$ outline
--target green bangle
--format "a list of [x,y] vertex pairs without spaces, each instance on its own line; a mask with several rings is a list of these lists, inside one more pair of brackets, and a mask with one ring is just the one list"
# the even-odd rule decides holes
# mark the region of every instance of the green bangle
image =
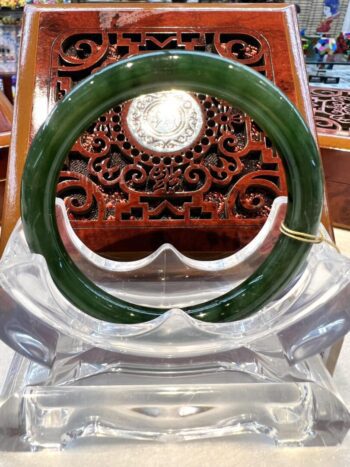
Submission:
[[[89,280],[70,258],[62,243],[57,226],[55,212],[56,185],[64,159],[76,140],[89,124],[113,106],[139,95],[173,88],[204,93],[223,99],[250,115],[269,136],[285,163],[289,195],[287,213],[285,223],[290,229],[314,235],[318,229],[323,200],[323,177],[318,150],[311,132],[296,109],[280,91],[269,81],[249,68],[214,55],[195,52],[164,51],[137,56],[116,63],[87,78],[72,90],[55,108],[37,133],[29,151],[22,180],[21,211],[25,235],[31,251],[43,256],[56,286],[71,303],[86,313],[102,320],[123,323],[136,323],[150,320],[161,315],[165,310],[134,305],[111,296]],[[311,245],[281,235],[271,253],[255,272],[239,286],[219,298],[192,307],[186,311],[191,316],[204,321],[216,322],[237,320],[248,316],[260,309],[288,284],[302,269]]]

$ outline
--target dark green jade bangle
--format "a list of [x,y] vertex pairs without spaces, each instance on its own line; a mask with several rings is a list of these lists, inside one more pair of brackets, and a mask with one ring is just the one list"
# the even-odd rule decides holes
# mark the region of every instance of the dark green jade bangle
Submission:
[[[214,55],[194,52],[163,51],[155,53],[140,55],[114,64],[87,78],[72,90],[55,108],[37,133],[29,151],[22,180],[21,211],[25,235],[31,251],[43,255],[55,284],[67,300],[84,312],[102,320],[123,323],[136,323],[150,320],[162,314],[165,310],[134,305],[111,296],[88,279],[70,258],[62,243],[57,226],[55,212],[55,198],[58,176],[65,157],[82,132],[98,117],[113,106],[142,94],[164,90],[175,89],[200,92],[223,99],[250,115],[269,136],[284,161],[288,186],[288,206],[285,224],[291,229],[313,235],[317,233],[323,201],[323,177],[318,150],[312,135],[299,113],[283,94],[269,81],[249,68]],[[212,322],[232,321],[246,317],[259,310],[279,293],[303,267],[311,245],[281,235],[271,253],[255,272],[240,285],[219,298],[186,309],[188,314],[200,320]]]

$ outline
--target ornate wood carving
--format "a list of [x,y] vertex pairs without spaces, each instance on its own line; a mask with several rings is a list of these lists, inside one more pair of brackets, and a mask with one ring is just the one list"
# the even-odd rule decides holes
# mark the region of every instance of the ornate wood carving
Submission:
[[[171,140],[172,147],[166,147],[157,141],[141,143],[136,131],[142,132],[139,122],[146,118],[148,108],[154,109],[159,95],[148,96],[148,101],[139,102],[131,117],[131,103],[127,102],[105,113],[79,139],[68,157],[57,192],[65,201],[71,221],[75,227],[118,224],[130,227],[172,227],[216,225],[219,229],[221,223],[234,227],[236,223],[259,224],[266,219],[274,198],[286,192],[285,179],[280,159],[263,133],[248,116],[212,96],[197,94],[187,98],[187,105],[193,98],[202,115],[203,122],[193,142],[186,146],[185,135],[194,130],[188,125],[190,114],[184,114],[179,126],[186,124],[179,133],[181,142],[179,147]],[[60,36],[55,43],[52,54],[52,86],[55,101],[63,97],[79,80],[114,62],[132,55],[155,50],[175,49],[207,51],[235,60],[252,67],[272,80],[273,72],[268,44],[262,36],[244,31],[226,32],[161,32],[123,31],[112,29],[103,33],[97,30],[88,34],[83,31]],[[199,115],[193,111],[193,126],[198,124]],[[139,123],[131,132],[130,125],[135,126],[130,118]],[[157,116],[164,119],[165,115]]]
[[350,161],[350,89],[342,89],[311,87],[311,94],[317,130],[322,156],[329,202],[330,213],[333,225],[343,228],[350,228],[350,211],[349,207],[350,193],[350,183],[349,179]]
[[311,88],[311,94],[317,129],[318,133],[323,133],[331,135],[350,137],[350,90],[342,89],[337,89],[317,88]]
[[[158,151],[163,140],[145,141],[141,126],[135,123],[131,132],[128,124],[133,114],[128,101],[105,113],[78,140],[67,158],[58,187],[59,194],[65,199],[72,225],[79,237],[93,250],[120,256],[122,251],[136,252],[139,257],[166,242],[173,243],[179,249],[198,256],[203,251],[207,257],[217,257],[241,248],[253,238],[264,224],[274,197],[285,192],[285,182],[279,159],[261,130],[245,115],[210,96],[192,95],[193,108],[204,122],[189,128],[193,135],[181,143],[178,137],[169,147]],[[82,79],[108,64],[131,55],[156,50],[175,48],[212,52],[248,65],[275,82],[311,122],[311,112],[307,105],[307,79],[300,71],[304,65],[302,52],[294,42],[298,30],[293,8],[272,5],[267,8],[253,5],[183,5],[119,4],[115,5],[85,5],[49,8],[32,6],[27,8],[23,36],[27,48],[23,48],[17,99],[18,111],[18,139],[14,141],[9,172],[12,180],[19,180],[30,141],[55,103]],[[9,190],[6,202],[6,222],[3,229],[4,243],[18,217],[19,185]],[[165,121],[166,125],[178,128],[174,122]]]

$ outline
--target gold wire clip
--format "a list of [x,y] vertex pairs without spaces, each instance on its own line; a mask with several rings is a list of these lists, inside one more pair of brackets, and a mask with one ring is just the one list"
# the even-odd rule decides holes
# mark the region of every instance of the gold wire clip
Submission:
[[288,237],[302,242],[315,244],[319,244],[324,242],[336,249],[339,254],[340,251],[336,244],[332,241],[325,238],[321,232],[318,236],[316,235],[309,234],[302,232],[296,231],[288,228],[283,222],[280,227],[280,232]]

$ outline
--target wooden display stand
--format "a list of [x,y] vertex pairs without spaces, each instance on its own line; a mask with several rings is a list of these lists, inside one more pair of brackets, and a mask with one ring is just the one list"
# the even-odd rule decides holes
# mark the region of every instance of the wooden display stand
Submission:
[[2,214],[4,198],[5,187],[7,166],[8,162],[8,152],[10,144],[11,138],[11,131],[13,114],[13,110],[12,105],[10,102],[2,92],[0,92],[0,226],[2,221]]
[[[264,224],[274,198],[286,193],[284,174],[279,157],[262,131],[248,116],[211,96],[193,94],[192,98],[203,120],[194,138],[179,149],[165,152],[146,147],[129,127],[130,103],[124,103],[101,116],[76,143],[67,159],[58,187],[58,195],[65,199],[73,228],[80,238],[95,251],[115,257],[140,257],[167,242],[196,257],[218,257],[239,249],[250,241]],[[171,49],[191,50],[214,53],[249,66],[270,79],[295,103],[313,130],[314,125],[307,81],[294,7],[277,5],[262,6],[250,5],[175,5],[119,4],[115,5],[74,5],[62,7],[31,6],[26,8],[16,107],[14,136],[8,173],[10,182],[6,197],[6,219],[2,240],[3,247],[19,216],[19,183],[25,159],[31,140],[52,107],[79,81],[110,64],[134,54]]]
[[323,88],[315,87],[311,89],[311,95],[314,109],[319,143],[321,150],[325,174],[331,220],[334,226],[343,228],[350,229],[350,119],[350,90]]
[[[204,122],[203,131],[213,129],[213,134],[200,135],[197,142],[184,151],[187,166],[196,162],[207,174],[208,188],[186,191],[184,187],[178,196],[171,187],[171,177],[167,176],[159,192],[154,185],[143,185],[132,199],[128,190],[121,194],[115,175],[122,156],[125,166],[135,161],[150,173],[149,156],[157,166],[157,155],[139,149],[125,127],[125,110],[129,103],[108,112],[83,135],[71,152],[58,187],[59,193],[65,200],[74,230],[86,244],[97,251],[121,258],[121,251],[127,251],[128,257],[141,256],[165,242],[171,242],[182,251],[207,258],[224,255],[243,246],[253,238],[265,222],[273,199],[285,191],[284,173],[278,157],[263,133],[247,116],[210,96],[193,96],[202,109]],[[82,79],[103,67],[134,54],[169,49],[195,50],[216,53],[249,66],[271,79],[296,105],[316,135],[304,61],[294,7],[284,5],[177,5],[120,4],[112,5],[28,6],[24,20],[12,143],[9,162],[1,245],[3,249],[20,215],[20,181],[28,149],[35,133],[57,101]],[[219,173],[222,165],[233,160],[242,162],[241,171],[231,178]],[[174,162],[181,165],[178,153],[166,161],[168,154],[160,155],[164,175],[169,167],[174,172]],[[323,221],[331,232],[326,203]],[[339,348],[331,353],[330,368],[334,366]],[[189,203],[188,216],[184,217],[185,203]],[[100,156],[105,147],[111,148],[106,155]],[[220,154],[215,153],[220,144],[224,149]]]

